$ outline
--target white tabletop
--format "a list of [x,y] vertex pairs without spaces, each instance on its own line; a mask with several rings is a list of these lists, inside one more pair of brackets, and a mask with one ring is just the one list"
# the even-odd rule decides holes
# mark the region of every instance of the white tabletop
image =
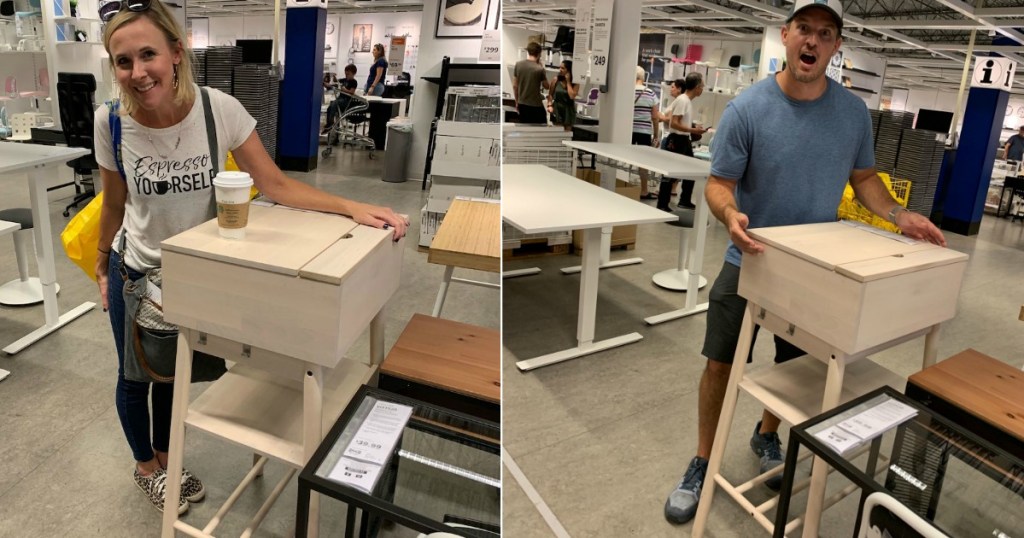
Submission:
[[566,146],[581,150],[637,167],[644,168],[658,174],[674,178],[698,180],[706,180],[710,172],[710,163],[702,160],[647,146],[620,144],[600,142],[562,141]]
[[672,221],[678,219],[677,215],[659,210],[542,165],[503,165],[502,196],[502,218],[525,233],[542,233],[623,225]]
[[400,103],[405,101],[404,99],[394,98],[385,98],[377,96],[367,96],[363,95],[362,98],[369,102],[395,103]]
[[0,142],[0,173],[6,173],[34,166],[55,163],[62,163],[89,154],[89,150],[82,148],[73,148],[57,146],[50,146],[31,144],[23,144],[11,142]]

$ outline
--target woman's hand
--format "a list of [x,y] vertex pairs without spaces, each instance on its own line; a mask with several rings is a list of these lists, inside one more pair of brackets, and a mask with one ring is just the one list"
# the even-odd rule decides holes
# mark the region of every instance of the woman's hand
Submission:
[[353,202],[351,209],[351,216],[357,223],[383,229],[388,229],[390,228],[394,230],[394,240],[396,241],[405,236],[409,225],[408,219],[404,216],[397,214],[390,208],[368,204]]
[[109,254],[99,251],[97,257],[95,269],[95,275],[99,290],[103,311],[105,312],[109,309],[108,300],[108,270]]

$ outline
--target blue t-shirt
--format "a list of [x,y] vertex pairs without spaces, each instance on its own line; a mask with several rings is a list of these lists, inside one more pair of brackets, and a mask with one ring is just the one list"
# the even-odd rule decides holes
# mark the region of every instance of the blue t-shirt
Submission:
[[372,85],[376,76],[377,68],[382,68],[381,76],[378,83],[383,85],[385,76],[388,68],[388,61],[383,57],[376,60],[371,67],[369,73],[365,89],[369,89],[370,85]]
[[1024,160],[1024,137],[1018,134],[1010,137],[1007,142],[1010,146],[1007,154],[1006,159],[1010,160],[1019,161]]
[[[750,218],[749,228],[802,224],[834,221],[844,188],[853,170],[873,168],[875,163],[870,116],[863,101],[830,78],[824,95],[813,101],[796,101],[785,95],[774,78],[770,77],[753,85],[728,103],[718,126],[711,166],[711,175],[737,181],[736,198],[738,208]],[[741,251],[730,242],[724,260],[737,266],[741,265]]]

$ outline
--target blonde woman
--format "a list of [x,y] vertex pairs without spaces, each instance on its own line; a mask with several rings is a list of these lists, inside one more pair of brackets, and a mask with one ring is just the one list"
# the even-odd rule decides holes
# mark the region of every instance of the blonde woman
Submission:
[[[134,458],[134,481],[159,511],[163,510],[170,426],[172,390],[171,384],[133,382],[124,378],[124,339],[125,311],[122,291],[126,279],[138,279],[148,270],[161,265],[160,241],[214,218],[212,178],[216,175],[207,134],[207,116],[213,121],[218,143],[216,161],[223,164],[229,149],[241,169],[252,176],[258,188],[278,202],[294,207],[348,215],[359,223],[385,229],[393,226],[396,240],[404,235],[408,222],[392,210],[332,196],[284,175],[266,153],[254,128],[257,123],[234,98],[214,89],[206,89],[203,97],[191,77],[190,52],[186,47],[182,29],[161,0],[104,1],[98,10],[105,25],[103,39],[119,94],[121,133],[120,156],[114,153],[107,105],[100,106],[95,117],[95,150],[105,195],[102,208],[96,274],[103,307],[108,311],[119,360],[116,402],[120,422]],[[175,509],[183,514],[191,501],[201,500],[205,492],[200,480],[184,470],[182,500]],[[152,416],[147,400],[152,399]]]

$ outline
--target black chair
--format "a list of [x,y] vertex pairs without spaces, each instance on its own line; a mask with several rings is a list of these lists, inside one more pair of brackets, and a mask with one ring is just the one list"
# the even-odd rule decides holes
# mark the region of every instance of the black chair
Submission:
[[77,208],[79,204],[95,196],[93,172],[100,168],[95,159],[94,140],[94,121],[96,81],[92,74],[59,72],[57,88],[60,118],[67,147],[76,147],[88,149],[90,154],[68,162],[68,166],[74,168],[76,195],[71,203],[65,208],[63,215],[68,218],[71,208]]

